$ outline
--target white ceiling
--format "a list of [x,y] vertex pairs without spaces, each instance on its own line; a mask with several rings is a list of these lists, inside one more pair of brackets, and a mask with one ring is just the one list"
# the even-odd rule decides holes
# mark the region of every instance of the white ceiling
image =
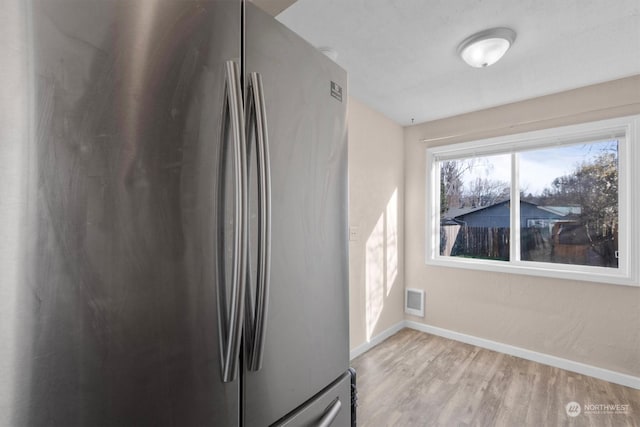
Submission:
[[[337,62],[349,72],[349,94],[402,125],[433,120],[628,76],[640,73],[640,0],[299,0],[276,17],[315,46],[330,46],[338,52]],[[488,68],[474,69],[466,65],[456,54],[457,45],[469,35],[481,30],[499,26],[510,27],[518,33],[515,43],[502,60]]]

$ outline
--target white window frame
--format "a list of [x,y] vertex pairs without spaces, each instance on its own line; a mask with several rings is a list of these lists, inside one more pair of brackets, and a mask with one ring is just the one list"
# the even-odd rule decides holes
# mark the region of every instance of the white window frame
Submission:
[[[548,129],[442,146],[427,148],[426,205],[426,265],[471,269],[622,285],[638,286],[640,255],[640,139],[640,115],[631,116]],[[620,256],[618,268],[551,263],[520,260],[520,232],[518,166],[516,153],[536,149],[574,143],[609,139],[619,139],[618,153],[619,165],[618,173],[619,197],[619,235],[618,248]],[[511,178],[511,202],[510,261],[505,261],[441,256],[439,252],[440,232],[440,161],[508,153],[512,155]]]

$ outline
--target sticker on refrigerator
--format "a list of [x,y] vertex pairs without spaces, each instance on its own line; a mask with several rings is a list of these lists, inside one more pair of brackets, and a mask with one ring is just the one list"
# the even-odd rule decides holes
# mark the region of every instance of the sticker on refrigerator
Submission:
[[338,100],[338,101],[342,102],[342,87],[336,83],[332,81],[331,82],[331,96]]

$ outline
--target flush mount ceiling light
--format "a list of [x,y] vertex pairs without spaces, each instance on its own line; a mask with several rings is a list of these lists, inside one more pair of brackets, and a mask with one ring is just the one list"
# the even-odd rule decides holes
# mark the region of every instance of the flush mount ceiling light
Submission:
[[481,68],[489,66],[498,61],[507,51],[516,39],[516,33],[512,30],[508,28],[493,28],[472,35],[462,41],[457,50],[462,59],[469,65],[476,68]]

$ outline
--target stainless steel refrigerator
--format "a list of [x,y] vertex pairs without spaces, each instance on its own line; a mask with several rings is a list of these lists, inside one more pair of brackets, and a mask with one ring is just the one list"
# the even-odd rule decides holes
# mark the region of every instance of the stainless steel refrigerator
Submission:
[[348,364],[348,314],[346,72],[271,17],[244,1],[130,0],[3,0],[0,4],[0,304],[0,425],[53,426],[185,426],[350,425],[352,390]]

